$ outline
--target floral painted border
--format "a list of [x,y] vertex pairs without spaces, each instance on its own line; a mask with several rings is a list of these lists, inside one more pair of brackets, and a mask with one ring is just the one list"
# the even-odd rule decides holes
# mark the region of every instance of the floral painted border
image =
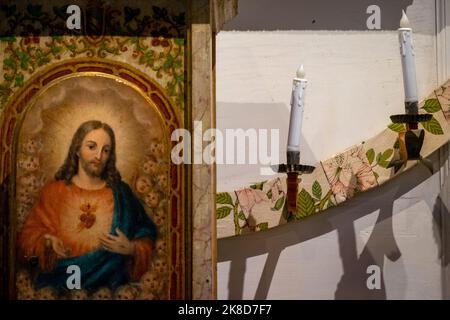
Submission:
[[[335,206],[336,202],[334,195],[328,185],[321,184],[316,172],[316,176],[310,184],[306,184],[300,180],[299,183],[299,191],[297,195],[297,212],[291,215],[288,214],[286,202],[287,184],[285,177],[279,177],[251,185],[233,192],[220,192],[216,194],[216,217],[218,224],[218,237],[220,238],[232,235],[238,235],[265,230],[287,222],[301,220],[315,214]],[[325,178],[323,171],[319,173]]]
[[354,146],[354,147],[327,160],[322,162],[322,165],[331,187],[331,189],[338,203],[343,202],[353,197],[358,193],[366,191],[374,187],[379,186],[375,175],[364,152],[363,145]]
[[[444,133],[442,126],[436,118],[434,114],[440,111],[443,112],[440,102],[437,98],[430,98],[425,100],[422,106],[420,107],[419,112],[424,113],[433,114],[433,117],[428,121],[420,122],[421,126],[429,133],[433,135],[443,135]],[[392,123],[387,127],[391,130],[398,133],[407,131],[405,124],[399,123]]]
[[273,213],[270,215],[278,221],[285,203],[286,197],[286,184],[279,178],[269,181],[264,181],[243,189],[237,190],[232,194],[227,192],[223,192],[216,194],[216,204],[220,205],[216,210],[216,219],[225,219],[232,214],[232,219],[234,227],[234,232],[236,235],[245,233],[265,230],[269,228],[270,221],[261,221],[253,214],[257,212],[262,203],[268,205]]
[[[100,22],[96,20],[86,25],[93,28],[92,34],[68,34],[65,25],[65,6],[51,8],[53,12],[48,12],[40,5],[29,5],[22,11],[15,5],[0,5],[0,13],[7,18],[1,22],[11,28],[0,37],[0,51],[2,55],[0,74],[0,113],[3,111],[9,99],[29,78],[48,64],[63,60],[83,57],[109,59],[124,61],[138,67],[158,81],[181,111],[184,109],[184,94],[185,72],[184,68],[186,28],[185,13],[170,13],[164,8],[152,6],[149,14],[145,14],[141,9],[128,6],[115,8],[97,1],[97,5],[85,10],[99,10],[105,16]],[[40,23],[43,31],[36,30],[35,23]]]
[[[288,222],[301,220],[318,213],[352,198],[357,194],[379,186],[395,176],[389,166],[391,160],[397,157],[399,152],[399,144],[397,134],[406,130],[405,125],[390,123],[388,128],[367,142],[362,142],[331,158],[321,162],[324,171],[328,181],[328,186],[321,185],[317,180],[313,182],[309,191],[299,185],[299,191],[297,195],[297,213],[292,217],[287,217],[286,189],[284,189],[283,199],[276,208],[274,219],[267,220],[255,219],[258,223],[244,229],[249,223],[249,217],[267,217],[267,206],[260,205],[270,201],[266,181],[232,192],[219,192],[216,197],[217,213],[218,238],[235,236],[250,232],[262,231]],[[434,115],[430,121],[420,123],[421,127],[426,130],[424,149],[427,142],[426,150],[421,154],[425,157],[440,147],[450,139],[450,99],[450,81],[447,81],[441,88],[419,104],[421,113],[428,113]],[[417,163],[409,163],[403,171],[409,170]],[[286,186],[286,177],[278,178],[282,185]],[[367,146],[369,141],[372,147]],[[380,144],[386,147],[379,148]],[[322,191],[328,189],[327,193]],[[380,172],[385,176],[380,176]]]
[[308,192],[304,187],[297,195],[297,211],[295,216],[293,220],[300,220],[335,206],[336,205],[334,195],[331,189],[323,195],[322,189],[323,189],[319,182],[315,180],[312,186],[311,192]]
[[441,86],[436,90],[435,89],[436,98],[438,99],[442,109],[444,113],[445,119],[446,117],[447,122],[450,122],[450,80],[448,80],[445,84]]

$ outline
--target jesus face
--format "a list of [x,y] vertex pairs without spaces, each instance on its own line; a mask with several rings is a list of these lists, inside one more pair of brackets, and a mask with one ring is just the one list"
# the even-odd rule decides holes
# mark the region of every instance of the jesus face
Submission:
[[100,177],[105,167],[110,155],[111,149],[111,139],[107,132],[101,128],[90,131],[83,139],[78,155],[79,155],[79,164],[81,168],[85,171],[88,176],[95,178]]

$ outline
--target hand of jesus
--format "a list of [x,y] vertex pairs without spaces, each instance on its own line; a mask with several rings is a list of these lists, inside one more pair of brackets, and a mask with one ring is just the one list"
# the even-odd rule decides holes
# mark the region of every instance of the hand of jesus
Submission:
[[134,242],[129,240],[122,231],[118,228],[116,228],[117,235],[119,236],[115,236],[111,234],[105,234],[100,237],[100,241],[102,248],[108,251],[125,255],[133,255],[135,251],[135,246]]
[[68,253],[68,250],[65,248],[63,243],[61,239],[57,238],[58,237],[51,235],[47,234],[44,236],[47,241],[48,241],[50,246],[57,255],[61,257],[66,258]]

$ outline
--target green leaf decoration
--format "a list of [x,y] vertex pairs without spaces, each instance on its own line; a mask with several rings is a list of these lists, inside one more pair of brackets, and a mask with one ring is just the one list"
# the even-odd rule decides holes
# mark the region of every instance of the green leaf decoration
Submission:
[[16,50],[16,53],[19,58],[20,62],[20,68],[21,66],[22,70],[26,70],[28,67],[28,63],[30,60],[30,56],[23,52],[19,51]]
[[51,49],[52,54],[56,56],[57,55],[61,52],[62,52],[62,47],[55,46],[51,46],[50,51]]
[[241,210],[238,215],[238,218],[241,220],[246,221],[246,218],[244,212]]
[[250,186],[250,188],[258,190],[262,190],[264,185],[266,181],[262,181],[264,182],[256,183]]
[[184,75],[182,74],[180,75],[178,75],[175,77],[176,81],[181,82],[185,81],[184,80]]
[[322,197],[322,190],[321,186],[317,180],[313,182],[312,188],[312,192],[314,196],[317,200],[320,200]]
[[326,209],[331,208],[336,206],[332,201],[330,198],[328,202],[327,201]]
[[148,64],[146,65],[151,66],[155,60],[154,53],[152,50],[148,50],[150,51],[145,52],[145,54],[140,57],[139,62],[141,64]]
[[[61,42],[63,40],[63,36],[59,35],[53,35],[50,37],[54,40]],[[129,38],[132,39],[138,39],[138,37],[131,37],[133,38]],[[64,11],[64,16],[66,13],[64,9]]]
[[297,211],[296,218],[298,219],[303,218],[309,216],[315,212],[315,208],[313,199],[309,193],[304,189],[302,189],[300,193],[297,196]]
[[288,211],[287,205],[284,205],[282,212],[282,216],[286,221],[290,221],[292,220],[292,216]]
[[380,161],[377,163],[380,167],[385,168],[387,168],[389,166],[389,162],[387,161]]
[[433,113],[437,112],[441,110],[440,104],[438,99],[430,99],[426,100],[424,105],[422,108],[429,113]]
[[2,36],[4,37],[0,37],[0,42],[15,42],[16,40],[15,36]]
[[327,202],[330,200],[333,194],[331,190],[329,190],[325,196],[324,195],[323,199],[320,199],[319,203],[315,203],[315,211],[322,211],[327,208],[326,207]]
[[425,122],[421,122],[421,123],[425,130],[429,132],[434,135],[440,135],[444,134],[443,130],[437,119],[433,117],[431,120]]
[[272,194],[272,190],[269,190],[267,193],[268,200],[269,199],[271,199],[273,195]]
[[369,162],[369,164],[372,164],[374,160],[375,156],[375,152],[373,148],[369,149],[366,153],[366,156]]
[[392,150],[391,148],[386,150],[383,153],[379,153],[377,156],[377,164],[382,167],[385,168],[387,168],[389,164],[389,158],[392,156],[393,152],[393,148]]
[[15,54],[18,56],[21,61],[27,61],[29,60],[29,56],[25,53],[21,51],[17,50],[15,50]]
[[26,60],[22,60],[20,65],[22,70],[27,70],[28,68],[28,61]]
[[228,216],[233,208],[227,206],[223,206],[216,209],[216,218],[218,219],[222,219]]
[[384,151],[381,157],[381,160],[384,161],[388,160],[392,155],[393,153],[393,149],[388,149]]
[[17,87],[21,87],[23,84],[24,77],[22,73],[18,73],[15,78],[15,86]]
[[387,127],[390,129],[395,132],[405,132],[406,130],[406,128],[404,124],[400,123],[392,123]]
[[282,208],[285,201],[285,196],[280,197],[276,202],[275,205],[271,210],[273,211],[277,211],[281,209]]
[[226,192],[216,193],[216,203],[219,204],[226,204],[233,205],[233,202],[231,197],[229,193]]
[[174,41],[174,43],[180,46],[183,46],[184,44],[184,38],[175,38]]
[[5,66],[11,69],[15,69],[16,67],[16,63],[14,59],[11,57],[9,57],[3,60],[4,66]]
[[176,68],[181,68],[182,66],[182,61],[180,60],[176,60],[173,62],[173,66]]
[[381,153],[378,153],[376,157],[376,163],[379,164],[381,157]]
[[169,53],[166,58],[166,60],[163,64],[163,70],[168,71],[172,66],[173,68],[174,61],[174,57]]
[[[20,41],[14,36],[0,35],[0,42],[6,49],[4,57],[0,59],[4,72],[1,85],[6,85],[10,89],[23,86],[25,80],[40,67],[68,55],[72,58],[83,57],[87,54],[95,57],[104,58],[120,55],[124,52],[133,52],[133,60],[140,64],[144,64],[156,73],[158,78],[164,78],[164,89],[168,92],[180,109],[183,109],[185,92],[184,59],[183,53],[186,43],[181,31],[185,23],[185,13],[174,16],[168,13],[166,9],[160,8],[144,13],[145,17],[140,16],[140,9],[129,6],[124,6],[124,15],[120,19],[112,21],[108,28],[127,36],[116,42],[112,42],[105,38],[92,43],[84,39],[72,41],[58,35],[50,35],[50,41],[40,41],[36,44],[36,38],[39,34],[39,26],[34,22],[42,22],[42,25],[51,23],[50,29],[58,30],[64,27],[57,20],[66,19],[66,5],[52,7],[53,13],[48,12],[42,5],[28,5],[19,9],[14,5],[6,5],[0,0],[0,12],[4,13],[5,25],[13,29],[18,25],[25,23],[23,31],[27,34],[23,34]],[[149,23],[153,25],[153,13],[163,21],[157,21],[155,26],[156,38],[161,35],[165,38],[163,46],[170,46],[163,52],[159,50],[154,51],[154,46],[149,46],[139,34],[142,28]],[[1,90],[0,94],[1,110],[4,106],[5,90]]]
[[48,57],[44,56],[40,57],[38,57],[37,61],[37,65],[40,66],[44,65],[50,62],[50,59]]
[[394,144],[393,148],[395,149],[399,149],[400,148],[399,143],[399,139],[397,138]]
[[8,86],[0,84],[0,93],[1,101],[6,101],[7,96],[9,96],[10,95],[12,91]]
[[268,228],[268,222],[262,222],[264,223],[260,223],[256,225],[257,229],[258,227],[260,231],[267,230]]

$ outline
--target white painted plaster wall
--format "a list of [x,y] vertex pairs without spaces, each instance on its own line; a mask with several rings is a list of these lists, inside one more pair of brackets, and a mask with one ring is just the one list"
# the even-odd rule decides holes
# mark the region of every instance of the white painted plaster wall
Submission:
[[[417,167],[379,188],[361,195],[342,206],[300,222],[278,227],[266,232],[218,240],[218,297],[222,299],[324,299],[347,298],[392,299],[439,299],[448,297],[446,282],[448,265],[445,256],[446,240],[441,237],[448,213],[446,196],[447,174],[444,169],[449,154],[446,149],[432,155],[436,165],[436,173],[431,177],[423,167]],[[299,64],[304,64],[309,84],[307,90],[302,142],[302,163],[315,163],[377,134],[389,123],[389,115],[403,112],[403,86],[396,30],[375,31],[351,30],[285,30],[281,31],[222,31],[217,37],[217,127],[221,129],[232,128],[280,128],[280,160],[284,162],[292,78]],[[428,0],[416,0],[406,9],[414,31],[419,96],[424,99],[438,84],[438,79],[448,79],[447,28],[439,28],[436,37],[436,2]],[[218,165],[217,191],[224,191],[268,178],[260,176],[258,165],[227,165]],[[383,269],[382,289],[369,291],[366,286],[366,268],[374,263]],[[446,4],[450,9],[450,2],[437,0],[439,6]]]

